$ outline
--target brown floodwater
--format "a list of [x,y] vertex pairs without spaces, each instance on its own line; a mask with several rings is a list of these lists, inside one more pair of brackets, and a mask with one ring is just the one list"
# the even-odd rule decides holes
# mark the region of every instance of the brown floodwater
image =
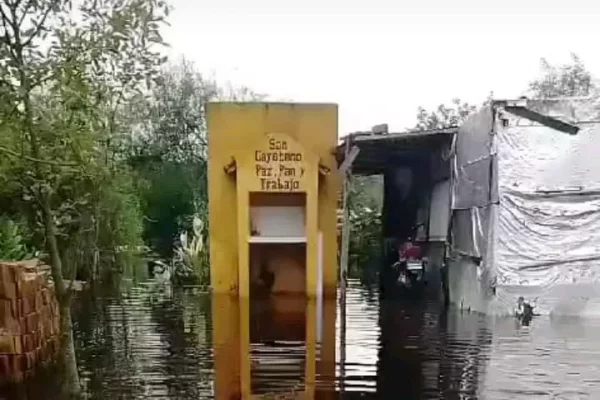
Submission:
[[[600,399],[600,320],[555,320],[538,316],[529,327],[519,326],[512,318],[494,319],[454,310],[444,314],[438,304],[412,304],[396,301],[380,301],[375,290],[353,282],[348,289],[345,333],[340,330],[340,307],[336,300],[326,300],[321,304],[294,298],[275,298],[241,302],[225,296],[211,296],[193,289],[175,290],[150,282],[134,285],[119,293],[99,291],[80,297],[74,310],[76,325],[76,346],[86,398],[99,400],[126,399],[233,399],[251,395],[275,398],[353,399],[358,398],[403,399]],[[1,399],[38,400],[61,399],[58,393],[58,371],[48,371],[46,375],[10,391],[0,393]]]

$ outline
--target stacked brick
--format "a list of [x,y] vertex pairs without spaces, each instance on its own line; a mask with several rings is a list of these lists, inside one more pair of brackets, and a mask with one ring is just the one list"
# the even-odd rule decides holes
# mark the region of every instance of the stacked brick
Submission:
[[59,321],[58,306],[54,293],[45,276],[36,266],[26,263],[12,263],[0,261],[0,384],[12,381],[19,381],[33,373],[38,366],[52,359],[58,351],[59,339]]

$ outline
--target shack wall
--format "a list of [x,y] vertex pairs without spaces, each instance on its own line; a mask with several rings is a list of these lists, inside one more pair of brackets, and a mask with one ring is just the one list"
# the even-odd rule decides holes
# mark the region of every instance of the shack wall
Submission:
[[510,313],[517,297],[522,295],[536,306],[536,311],[543,314],[590,316],[600,315],[600,160],[600,126],[598,122],[598,108],[593,102],[563,100],[559,101],[530,101],[528,106],[550,115],[569,120],[579,120],[581,129],[577,135],[569,135],[508,114],[503,116],[508,124],[498,129],[498,187],[500,199],[497,222],[497,236],[495,254],[495,271],[498,281],[497,293],[492,310],[496,313]]
[[582,129],[573,136],[513,115],[500,109],[485,108],[468,119],[459,130],[453,161],[452,258],[449,265],[450,300],[461,308],[501,315],[511,314],[519,295],[532,303],[538,313],[574,316],[600,316],[600,159],[597,155],[600,150],[600,108],[595,100],[558,100],[528,101],[527,108],[574,123]]
[[494,208],[497,201],[495,190],[495,182],[496,154],[494,142],[494,110],[490,107],[484,107],[478,112],[470,116],[460,127],[455,140],[451,162],[452,207],[451,238],[451,258],[448,263],[448,282],[451,302],[462,308],[474,311],[487,312],[491,289],[494,278],[494,260],[492,250],[494,226],[493,222]]

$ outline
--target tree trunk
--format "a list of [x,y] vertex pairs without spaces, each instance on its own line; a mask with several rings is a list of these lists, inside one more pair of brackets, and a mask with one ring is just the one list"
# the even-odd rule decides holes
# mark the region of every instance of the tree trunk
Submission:
[[[70,303],[71,299],[70,288],[65,287],[60,253],[58,248],[56,230],[52,208],[51,193],[42,187],[37,194],[41,207],[46,242],[51,259],[51,271],[55,287],[55,292],[59,305],[61,337],[60,356],[65,368],[66,376],[65,382],[71,395],[78,396],[81,392],[74,349]],[[31,42],[32,37],[24,41],[21,34],[22,23],[28,11],[23,11],[22,18],[17,15],[19,2],[15,2],[13,7],[9,6],[12,18],[8,20],[6,16],[2,13],[2,21],[6,30],[7,23],[13,27],[13,41],[9,40],[8,32],[6,36],[6,44],[10,47],[19,75],[19,92],[22,97],[24,113],[24,126],[28,137],[33,164],[36,179],[40,182],[48,182],[48,177],[42,165],[44,160],[35,124],[31,99],[32,94],[31,71],[24,56],[24,51]],[[38,28],[42,26],[42,21]]]
[[66,304],[59,304],[60,316],[61,341],[60,352],[59,354],[63,365],[65,390],[70,396],[75,397],[79,396],[81,393],[81,389],[78,372],[77,362],[74,345],[73,334],[73,328],[71,314],[70,301],[67,301]]
[[70,306],[71,304],[71,295],[70,288],[66,287],[64,280],[62,268],[62,262],[56,238],[56,233],[48,194],[43,193],[42,199],[45,235],[48,248],[51,258],[51,272],[53,277],[57,299],[59,303],[60,325],[60,361],[63,366],[65,374],[64,378],[65,388],[68,393],[74,397],[80,395],[81,391],[76,356],[74,348],[73,333],[73,329]]

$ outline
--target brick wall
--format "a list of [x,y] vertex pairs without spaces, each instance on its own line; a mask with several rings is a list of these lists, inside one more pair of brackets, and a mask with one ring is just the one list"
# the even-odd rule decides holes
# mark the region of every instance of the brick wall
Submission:
[[58,351],[59,337],[59,322],[58,305],[52,288],[48,283],[46,276],[35,263],[28,262],[12,263],[0,261],[0,384],[12,381],[18,381],[32,374],[39,365],[52,359]]

